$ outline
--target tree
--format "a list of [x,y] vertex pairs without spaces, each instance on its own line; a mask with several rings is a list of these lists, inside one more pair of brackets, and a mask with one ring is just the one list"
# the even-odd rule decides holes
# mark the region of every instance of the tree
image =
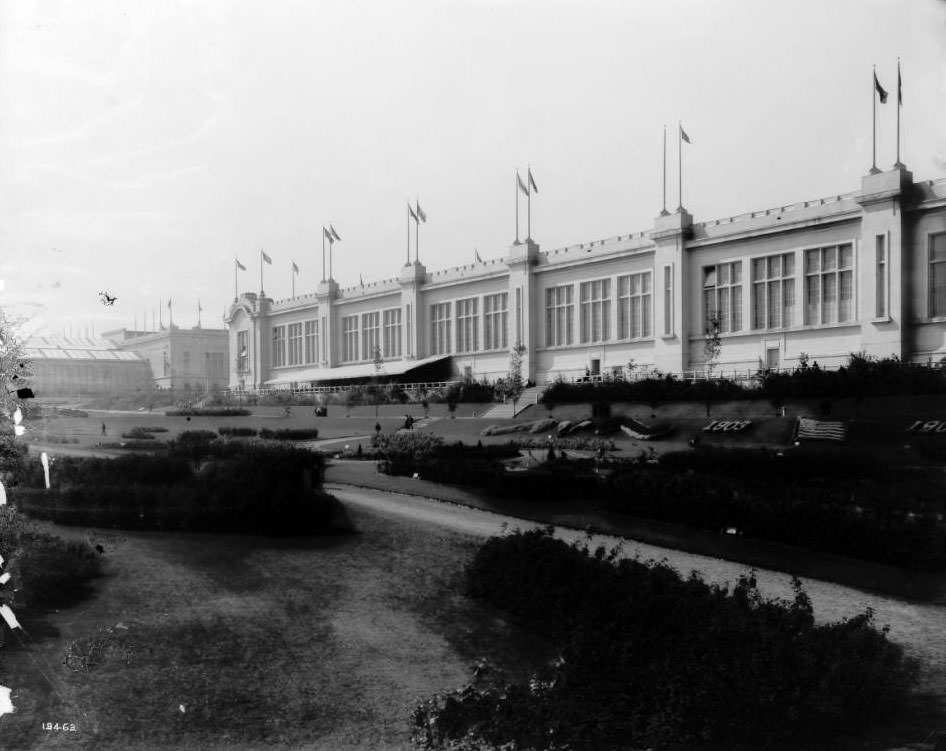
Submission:
[[509,366],[506,378],[501,381],[498,385],[502,396],[506,400],[512,401],[513,405],[513,414],[515,415],[518,401],[525,387],[522,373],[523,357],[526,350],[526,346],[520,344],[511,349]]
[[375,417],[378,417],[378,407],[380,396],[380,380],[384,366],[384,362],[380,346],[376,344],[372,351],[372,362],[375,369],[375,374],[372,380],[372,396],[375,407]]
[[718,313],[714,312],[707,318],[705,332],[704,349],[706,368],[708,375],[711,375],[714,368],[721,353],[721,343],[720,334],[721,320]]

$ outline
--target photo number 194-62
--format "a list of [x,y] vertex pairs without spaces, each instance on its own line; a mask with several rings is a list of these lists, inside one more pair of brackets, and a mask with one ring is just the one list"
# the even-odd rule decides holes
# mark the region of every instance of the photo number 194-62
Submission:
[[77,732],[77,727],[76,723],[64,722],[42,722],[42,728],[44,731],[63,732]]

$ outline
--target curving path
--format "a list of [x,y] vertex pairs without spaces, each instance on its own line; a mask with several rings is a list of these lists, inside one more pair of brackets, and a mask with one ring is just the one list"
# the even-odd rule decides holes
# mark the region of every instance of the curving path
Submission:
[[[920,689],[944,697],[943,707],[946,712],[946,619],[946,606],[911,602],[804,577],[804,586],[812,601],[816,618],[822,622],[831,622],[855,616],[868,608],[873,609],[877,626],[890,625],[889,636],[923,661]],[[380,515],[448,529],[469,536],[485,538],[516,528],[527,530],[545,525],[470,507],[448,503],[421,496],[390,492],[329,482],[325,487],[345,504],[368,510]],[[696,569],[708,583],[732,583],[751,568],[742,564],[605,535],[592,535],[573,529],[555,527],[555,535],[565,541],[588,540],[591,547],[620,545],[624,556],[638,556],[643,559],[664,560],[680,572],[686,574]],[[785,573],[756,568],[756,575],[760,590],[766,595],[787,598],[791,597],[790,577]]]

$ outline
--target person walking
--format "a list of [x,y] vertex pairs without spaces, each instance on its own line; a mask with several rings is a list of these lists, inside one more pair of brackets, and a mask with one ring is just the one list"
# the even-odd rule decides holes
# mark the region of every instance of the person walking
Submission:
[[106,426],[107,425],[103,422],[101,426],[101,435],[103,436],[107,435]]

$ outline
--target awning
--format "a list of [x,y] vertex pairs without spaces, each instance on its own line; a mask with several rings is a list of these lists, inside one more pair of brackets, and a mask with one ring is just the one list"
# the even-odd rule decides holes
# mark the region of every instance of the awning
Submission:
[[331,368],[311,368],[281,375],[277,378],[266,381],[264,386],[284,386],[294,383],[305,383],[357,379],[361,379],[402,375],[412,370],[449,359],[451,355],[431,357],[419,360],[405,360],[385,362],[379,371],[373,363],[364,363]]

